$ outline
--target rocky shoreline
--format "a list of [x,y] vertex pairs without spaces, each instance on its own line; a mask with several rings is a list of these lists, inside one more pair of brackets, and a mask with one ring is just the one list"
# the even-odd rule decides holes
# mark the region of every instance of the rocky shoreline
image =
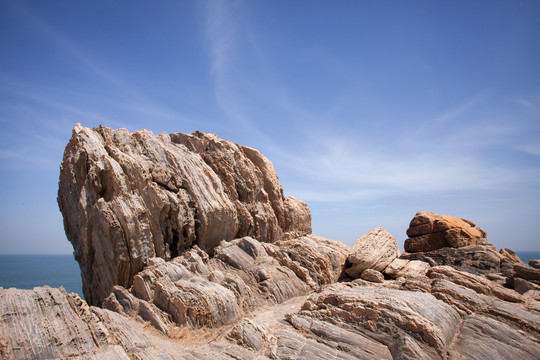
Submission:
[[352,247],[311,234],[311,216],[306,203],[285,195],[271,162],[258,152],[206,133],[154,135],[144,130],[134,133],[102,127],[91,130],[76,124],[62,161],[58,197],[67,235],[81,268],[85,300],[60,288],[40,287],[33,290],[0,289],[0,359],[210,359],[540,359],[540,260],[524,264],[510,248],[497,251],[488,240],[486,232],[471,221],[430,212],[418,212],[410,221],[403,255],[394,237],[381,227],[362,235]]

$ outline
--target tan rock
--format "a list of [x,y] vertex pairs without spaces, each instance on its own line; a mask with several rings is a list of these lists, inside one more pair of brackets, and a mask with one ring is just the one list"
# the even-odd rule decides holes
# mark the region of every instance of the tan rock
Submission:
[[428,263],[422,261],[414,260],[408,260],[397,258],[392,261],[384,270],[383,273],[395,279],[402,277],[412,277],[425,276],[431,267]]
[[282,239],[302,236],[311,233],[311,216],[306,204],[291,197],[285,197],[272,164],[258,151],[218,138],[215,134],[195,133],[191,135],[162,133],[157,136],[146,130],[131,133],[125,129],[114,130],[104,127],[91,129],[76,125],[71,138],[65,150],[60,173],[58,201],[63,216],[66,234],[73,246],[76,259],[80,264],[85,298],[92,304],[100,304],[115,285],[130,287],[136,274],[142,269],[149,258],[160,257],[168,261],[194,245],[211,254],[220,241],[250,236],[264,242],[274,242]]
[[444,247],[460,247],[481,244],[487,244],[486,233],[472,222],[468,220],[445,215],[439,215],[433,212],[424,212],[422,211],[417,213],[410,223],[407,233],[409,237],[405,242],[405,251],[410,252],[422,252],[435,250]]
[[381,283],[384,282],[384,275],[380,272],[373,269],[366,269],[361,273],[360,278],[364,280],[377,283]]
[[382,271],[396,258],[400,255],[398,245],[396,239],[383,228],[377,228],[370,231],[359,238],[357,240],[353,246],[347,260],[351,265],[345,271],[351,278],[358,278],[363,271],[367,269],[373,269],[378,271]]

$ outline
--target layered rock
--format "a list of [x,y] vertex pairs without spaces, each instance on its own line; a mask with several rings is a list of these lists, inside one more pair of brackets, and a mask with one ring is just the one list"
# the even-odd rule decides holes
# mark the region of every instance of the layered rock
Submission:
[[[255,150],[230,143],[212,134],[154,134],[102,128],[92,130],[76,126],[62,163],[58,201],[65,218],[65,228],[79,262],[88,300],[104,308],[93,307],[62,289],[38,288],[32,290],[0,289],[0,358],[205,359],[422,359],[507,358],[537,359],[540,352],[540,292],[531,288],[520,295],[520,281],[535,285],[539,270],[525,265],[508,249],[498,253],[486,239],[486,233],[467,220],[418,212],[408,230],[407,252],[398,259],[397,241],[381,227],[359,238],[352,249],[338,242],[310,235],[310,213],[305,203],[284,196],[271,163]],[[503,285],[506,281],[516,288],[517,292]]]
[[435,213],[421,211],[414,216],[407,231],[408,238],[405,242],[405,253],[399,258],[409,260],[418,260],[426,262],[432,266],[443,265],[452,266],[469,272],[486,274],[510,271],[516,261],[520,261],[513,251],[504,248],[499,254],[495,248],[487,239],[486,232],[475,225],[472,221],[445,215],[439,215]]
[[133,316],[138,315],[145,320],[150,321],[161,333],[168,334],[167,324],[185,325],[195,328],[207,327],[212,328],[235,323],[245,314],[261,307],[280,304],[292,298],[305,295],[326,285],[336,282],[342,273],[349,247],[340,243],[313,236],[278,242],[274,244],[262,243],[250,237],[246,237],[228,242],[223,241],[215,250],[212,259],[196,246],[168,263],[159,258],[148,259],[149,265],[135,277],[130,292],[117,285],[110,296],[105,299],[104,306],[109,309]]
[[156,349],[145,336],[129,323],[128,319],[114,312],[89,306],[75,294],[67,294],[63,288],[42,287],[32,290],[4,289],[0,288],[0,357],[4,359],[51,359],[55,358],[104,359],[174,359],[165,352]]
[[393,260],[397,258],[400,254],[397,242],[395,238],[383,228],[376,228],[358,238],[353,246],[350,254],[347,259],[349,264],[345,271],[351,278],[358,278],[365,269],[372,269],[378,271],[383,271]]
[[162,133],[157,136],[146,130],[131,133],[124,129],[115,130],[104,127],[91,129],[76,125],[71,139],[66,147],[60,173],[58,200],[68,240],[73,244],[75,257],[80,265],[85,297],[90,304],[100,304],[109,293],[114,285],[131,286],[133,277],[142,270],[148,258],[157,257],[169,260],[195,245],[210,254],[220,241],[251,236],[265,243],[302,236],[311,233],[310,213],[306,204],[291,197],[285,197],[272,163],[256,150],[235,144],[211,134],[196,132],[191,135]]
[[457,248],[465,246],[478,245],[488,245],[485,231],[475,225],[472,221],[445,215],[439,215],[433,212],[426,212],[420,211],[413,217],[407,230],[407,234],[409,237],[405,242],[405,252],[425,252],[435,250],[446,247],[452,247]]

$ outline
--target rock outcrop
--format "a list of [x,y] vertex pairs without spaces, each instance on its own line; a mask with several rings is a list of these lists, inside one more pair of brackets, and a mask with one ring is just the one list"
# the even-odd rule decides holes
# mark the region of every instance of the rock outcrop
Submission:
[[433,212],[425,212],[421,211],[416,214],[411,221],[407,232],[408,238],[405,242],[405,251],[410,253],[431,251],[446,247],[452,247],[456,248],[474,245],[487,245],[486,232],[482,229],[476,226],[472,221],[445,215],[439,215]]
[[71,139],[66,147],[60,173],[58,200],[68,240],[73,244],[75,257],[80,264],[85,298],[90,304],[99,305],[115,285],[130,287],[134,276],[140,272],[149,258],[158,257],[169,260],[195,245],[210,254],[221,241],[250,236],[264,242],[271,242],[299,237],[311,233],[311,216],[306,204],[291,197],[285,197],[272,163],[256,150],[235,144],[208,133],[157,135],[145,130],[132,133],[124,129],[115,130],[104,127],[91,129],[76,125]]
[[521,262],[517,256],[510,249],[502,249],[500,254],[487,239],[486,232],[475,225],[472,221],[445,215],[439,215],[435,213],[419,211],[413,218],[407,231],[409,238],[405,242],[405,253],[401,255],[400,259],[424,261],[432,266],[447,265],[466,271],[485,274],[498,273],[505,271],[511,271],[516,262]]
[[167,326],[171,324],[196,328],[213,328],[236,323],[247,314],[259,308],[283,303],[290,299],[308,294],[326,285],[335,283],[342,273],[349,247],[341,243],[310,235],[300,238],[272,243],[262,243],[250,237],[246,237],[222,243],[214,249],[214,256],[211,258],[197,246],[168,262],[160,258],[149,258],[148,266],[135,276],[132,287],[129,291],[119,286],[115,286],[111,294],[104,301],[103,307],[131,316],[139,316],[143,319],[150,322],[163,334],[168,334]]
[[497,253],[484,234],[470,222],[455,218],[417,214],[409,232],[411,238],[433,235],[434,243],[424,241],[422,251],[399,255],[395,239],[383,229],[376,229],[361,237],[353,247],[309,234],[309,211],[304,203],[284,197],[271,163],[254,150],[243,148],[206,133],[154,135],[144,131],[131,134],[125,130],[75,128],[62,165],[59,199],[65,218],[66,229],[79,260],[89,299],[103,307],[90,306],[74,294],[47,287],[24,290],[0,288],[0,359],[39,359],[62,358],[85,359],[397,359],[538,359],[540,355],[540,292],[534,288],[540,281],[539,262],[524,265],[509,249]]

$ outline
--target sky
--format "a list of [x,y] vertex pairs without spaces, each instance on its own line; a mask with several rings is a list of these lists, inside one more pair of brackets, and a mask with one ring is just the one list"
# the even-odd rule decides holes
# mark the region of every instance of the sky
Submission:
[[75,122],[88,127],[105,126],[136,131],[143,128],[159,133],[204,131],[259,150],[273,162],[286,194],[306,201],[311,210],[313,233],[352,245],[357,238],[375,227],[385,227],[403,247],[409,222],[420,209],[470,219],[485,230],[493,245],[521,251],[540,250],[540,1],[502,1],[316,1],[194,1],[50,1],[0,0],[0,254],[71,253],[56,200],[60,161]]

